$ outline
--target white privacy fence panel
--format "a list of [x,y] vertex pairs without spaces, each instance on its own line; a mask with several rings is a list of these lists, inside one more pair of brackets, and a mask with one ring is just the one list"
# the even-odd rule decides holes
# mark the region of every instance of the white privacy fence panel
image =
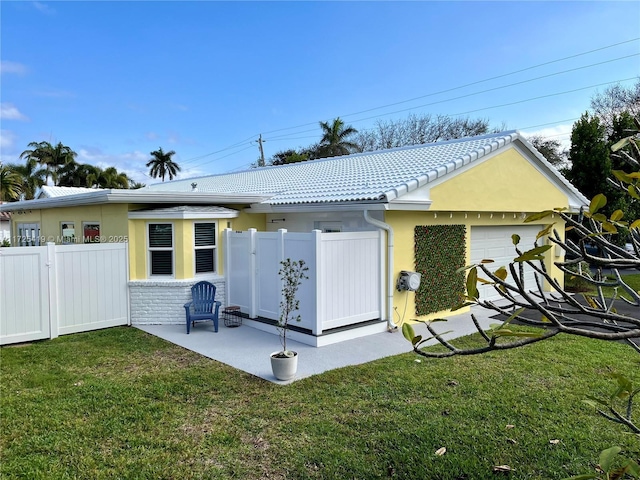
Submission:
[[234,232],[230,230],[225,230],[225,274],[227,278],[226,290],[227,298],[227,305],[233,305],[240,306],[243,312],[252,314],[255,309],[253,301],[252,293],[255,289],[255,253],[254,236],[246,232]]
[[128,273],[128,250],[126,244],[60,245],[49,244],[41,247],[13,247],[0,249],[0,345],[55,337],[59,335],[129,324]]
[[280,289],[280,281],[278,273],[280,266],[280,262],[283,257],[283,250],[278,233],[255,233],[256,268],[255,272],[256,278],[256,291],[255,295],[256,299],[257,315],[266,318],[275,319],[279,319]]
[[323,330],[359,322],[380,317],[381,300],[380,279],[382,268],[380,236],[378,232],[366,232],[364,233],[345,233],[338,236],[331,234],[323,234],[320,257],[323,263],[322,274],[319,279],[318,292],[319,312]]
[[50,334],[50,326],[48,318],[49,306],[49,298],[47,256],[46,247],[13,247],[0,249],[0,344],[17,343],[49,338]]
[[[301,321],[295,325],[307,329],[318,335],[328,329],[380,318],[383,310],[382,284],[381,280],[382,264],[382,240],[379,232],[323,233],[316,231],[309,233],[290,233],[283,229],[276,232],[259,232],[253,229],[246,232],[233,232],[227,229],[225,239],[227,243],[226,271],[228,292],[227,305],[239,305],[243,312],[254,318],[258,316],[275,320],[279,319],[281,283],[278,273],[283,259],[304,260],[309,270],[305,273],[309,278],[302,283],[298,292]],[[248,276],[254,279],[250,282]]]
[[68,245],[58,247],[56,254],[58,324],[59,334],[73,333],[119,325],[126,325],[128,321],[128,277],[126,244],[105,243],[90,245]]

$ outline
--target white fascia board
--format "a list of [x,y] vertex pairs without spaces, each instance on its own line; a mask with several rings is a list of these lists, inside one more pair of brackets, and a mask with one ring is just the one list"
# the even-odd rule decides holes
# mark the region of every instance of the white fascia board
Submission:
[[143,212],[137,211],[133,211],[128,213],[128,219],[178,219],[187,220],[191,219],[195,220],[204,219],[217,219],[236,218],[239,216],[239,212],[207,212],[209,213],[201,212],[153,212],[149,211]]
[[428,211],[431,207],[432,201],[422,201],[418,200],[414,201],[410,200],[394,200],[388,204],[387,210],[396,210],[401,211],[405,210],[416,211]]
[[268,196],[253,194],[226,194],[199,192],[164,192],[129,190],[106,190],[65,196],[15,202],[0,205],[0,211],[30,210],[47,209],[61,207],[81,206],[113,203],[118,204],[138,204],[142,203],[150,204],[248,204],[268,200]]
[[387,210],[387,203],[370,203],[360,202],[340,203],[326,202],[315,204],[289,204],[283,205],[255,204],[243,211],[247,213],[295,213],[318,212],[353,211],[362,211],[363,209],[372,210]]

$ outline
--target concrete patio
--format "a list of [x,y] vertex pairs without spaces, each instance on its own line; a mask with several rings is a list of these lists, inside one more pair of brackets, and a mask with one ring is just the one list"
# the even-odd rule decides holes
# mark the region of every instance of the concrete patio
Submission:
[[[225,327],[221,318],[218,333],[214,333],[213,323],[197,324],[187,336],[185,325],[137,325],[139,329],[187,349],[274,383],[285,384],[330,370],[365,363],[385,357],[411,352],[411,345],[403,336],[400,329],[392,333],[380,333],[321,347],[314,347],[291,340],[287,340],[288,348],[299,353],[299,361],[296,379],[286,382],[278,381],[272,374],[269,355],[281,348],[279,336],[244,325],[234,328]],[[432,325],[438,333],[451,331],[443,337],[449,339],[460,337],[476,332],[469,312],[448,318],[448,322],[438,322]],[[472,311],[484,329],[497,320],[489,318],[495,311],[474,307]],[[430,336],[423,324],[414,325],[417,335]]]

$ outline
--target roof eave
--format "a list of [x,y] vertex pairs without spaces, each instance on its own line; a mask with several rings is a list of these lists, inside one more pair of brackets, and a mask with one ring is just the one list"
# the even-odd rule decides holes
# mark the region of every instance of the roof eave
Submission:
[[34,210],[62,207],[83,206],[103,204],[175,204],[179,203],[194,204],[250,204],[268,200],[269,196],[257,194],[224,194],[204,192],[163,192],[131,190],[121,190],[113,189],[66,196],[29,200],[4,204],[0,205],[0,211],[12,211],[29,209]]

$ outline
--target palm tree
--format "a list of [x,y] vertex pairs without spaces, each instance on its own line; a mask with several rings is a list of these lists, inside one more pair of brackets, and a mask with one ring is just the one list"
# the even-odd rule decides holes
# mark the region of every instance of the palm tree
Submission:
[[171,157],[175,155],[175,151],[164,152],[161,147],[157,150],[149,153],[154,157],[147,162],[146,166],[150,167],[150,176],[154,178],[160,177],[164,183],[165,176],[168,174],[171,181],[181,169],[178,164],[172,161]]
[[6,166],[0,165],[0,201],[11,201],[18,200],[22,191],[21,186],[22,181],[19,175]]
[[21,153],[20,158],[33,159],[39,164],[45,167],[47,172],[47,178],[51,177],[55,185],[57,185],[58,177],[58,170],[62,167],[74,161],[77,155],[70,147],[64,145],[60,142],[55,146],[45,140],[41,142],[32,142],[28,144],[29,149]]
[[20,177],[20,184],[21,192],[25,200],[30,200],[35,198],[35,195],[38,189],[44,185],[46,180],[46,171],[43,169],[39,169],[36,161],[32,158],[28,158],[24,165],[14,164],[7,164],[7,168]]
[[57,186],[76,187],[89,187],[93,186],[89,177],[93,174],[97,175],[99,168],[86,164],[79,164],[74,161],[66,164],[57,171],[58,179]]
[[316,151],[317,155],[321,157],[329,157],[349,154],[358,149],[356,144],[348,140],[349,137],[357,133],[356,129],[350,126],[346,126],[340,118],[335,118],[332,123],[326,122],[320,122],[320,126],[322,130],[323,134]]
[[125,189],[129,189],[129,177],[124,173],[116,171],[118,170],[114,167],[109,167],[104,170],[101,173],[99,180],[100,187],[104,188]]

